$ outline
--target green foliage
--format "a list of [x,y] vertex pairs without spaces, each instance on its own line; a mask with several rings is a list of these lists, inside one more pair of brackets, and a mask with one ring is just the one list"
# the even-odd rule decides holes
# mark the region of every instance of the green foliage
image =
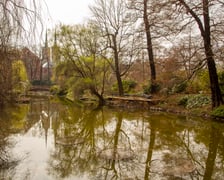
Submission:
[[180,105],[186,107],[187,106],[188,98],[186,95],[185,97],[183,97],[179,100],[178,105]]
[[182,105],[189,109],[194,108],[203,107],[203,106],[211,104],[211,98],[205,95],[198,94],[200,95],[196,95],[186,96],[184,97],[179,100],[178,105]]
[[75,99],[81,97],[83,95],[86,88],[84,83],[83,83],[82,79],[77,79],[73,85],[71,89],[73,94],[73,96]]
[[[24,63],[20,60],[16,61],[14,61],[12,65],[13,69],[13,75],[17,75],[20,81],[26,81],[28,80],[27,75],[26,69]],[[17,77],[12,77],[15,78]]]
[[218,74],[219,81],[221,93],[224,94],[224,71],[223,71],[219,73]]
[[[124,93],[129,93],[136,87],[137,83],[135,81],[131,80],[122,80],[123,90],[124,88]],[[118,91],[118,85],[116,82],[114,85],[113,83],[112,90],[114,91]]]
[[197,73],[195,78],[192,83],[188,86],[188,92],[191,93],[197,93],[201,91],[206,91],[206,92],[210,90],[209,74],[207,70],[203,69],[201,70]]
[[60,87],[56,85],[55,85],[53,86],[52,86],[50,90],[51,94],[61,96],[66,96],[68,92],[67,88],[65,87]]
[[56,95],[59,91],[60,87],[57,85],[53,85],[55,86],[51,86],[50,90],[51,94]]
[[136,87],[137,83],[135,81],[131,80],[123,80],[122,82],[125,94],[126,93],[127,93],[134,89]]
[[211,112],[211,115],[217,117],[224,118],[224,105],[220,106],[215,109]]
[[[152,84],[150,83],[149,85],[145,86],[143,86],[143,93],[146,94],[151,94],[152,92]],[[154,86],[154,91],[157,92],[161,89],[161,87],[159,83],[155,83]]]
[[143,93],[146,94],[150,94],[151,92],[151,85],[146,85],[148,86],[143,86]]
[[59,96],[66,96],[68,92],[67,88],[62,88],[62,90],[61,88],[57,94]]
[[92,79],[88,77],[87,78],[83,78],[82,81],[83,81],[83,85],[86,87],[89,87],[93,85],[94,84],[93,79]]
[[24,63],[20,60],[16,60],[18,61],[14,61],[12,65],[13,74],[12,78],[14,86],[13,88],[13,92],[18,93],[22,93],[26,92],[29,86],[29,83],[26,70]]
[[185,80],[184,82],[174,85],[173,89],[172,87],[172,92],[175,93],[181,93],[185,91],[187,87],[187,83]]
[[57,32],[57,39],[60,43],[60,47],[59,49],[60,55],[62,62],[58,63],[55,69],[55,73],[54,78],[55,82],[59,85],[59,89],[64,91],[65,88],[68,93],[67,96],[74,98],[80,98],[87,90],[98,97],[98,95],[103,95],[105,86],[105,79],[109,68],[109,64],[105,58],[102,58],[102,55],[99,54],[99,50],[102,45],[101,37],[99,36],[100,32],[95,26],[91,24],[70,26],[64,25],[60,26]]

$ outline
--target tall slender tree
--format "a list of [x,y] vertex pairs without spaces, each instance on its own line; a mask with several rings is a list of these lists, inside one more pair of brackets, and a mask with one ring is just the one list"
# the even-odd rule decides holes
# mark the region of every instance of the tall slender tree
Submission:
[[[200,1],[197,6],[193,6],[190,1],[182,0],[178,0],[179,5],[184,7],[185,8],[187,13],[190,14],[198,26],[201,36],[203,40],[205,57],[206,57],[207,64],[209,75],[210,80],[210,84],[212,100],[212,108],[217,107],[222,104],[223,104],[223,100],[219,85],[217,72],[212,45],[211,36],[210,14],[211,2],[208,0],[201,0],[201,4]],[[203,12],[201,13],[196,13],[199,9]]]
[[[156,91],[156,83],[157,75],[156,70],[155,53],[155,49],[159,49],[158,46],[161,46],[162,42],[167,37],[169,33],[174,33],[170,31],[170,29],[171,23],[170,18],[172,15],[172,11],[170,11],[170,6],[171,4],[165,0],[158,1],[154,0],[128,0],[128,8],[131,9],[132,15],[132,16],[137,18],[139,23],[138,24],[139,29],[142,33],[142,42],[143,42],[141,47],[143,52],[146,51],[148,56],[149,68],[150,76],[148,79],[150,80],[151,88],[151,93],[155,93]],[[173,27],[175,27],[174,23],[172,22]]]
[[148,16],[148,0],[143,0],[143,17],[145,29],[146,39],[147,45],[147,49],[149,61],[151,73],[151,93],[155,93],[156,91],[156,83],[155,85],[156,77],[156,70],[155,65],[153,52],[153,48],[151,32],[151,27]]
[[90,8],[94,16],[92,20],[96,22],[102,31],[102,37],[104,37],[107,42],[105,49],[108,50],[107,56],[109,56],[108,59],[113,59],[113,64],[110,64],[112,69],[115,74],[118,86],[119,95],[123,96],[124,92],[122,82],[122,76],[126,74],[132,63],[133,58],[137,48],[135,48],[136,43],[136,39],[134,31],[135,31],[135,27],[133,21],[130,21],[129,12],[126,6],[126,1],[122,0],[95,0],[95,5],[91,6]]

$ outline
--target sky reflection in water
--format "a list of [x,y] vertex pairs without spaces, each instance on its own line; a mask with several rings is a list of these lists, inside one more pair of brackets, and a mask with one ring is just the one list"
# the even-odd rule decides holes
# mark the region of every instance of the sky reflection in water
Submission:
[[125,179],[173,179],[177,178],[188,179],[222,179],[224,175],[224,125],[222,124],[196,118],[192,118],[156,112],[115,110],[106,108],[100,109],[92,109],[67,106],[56,102],[42,101],[35,101],[27,105],[21,105],[17,107],[11,107],[4,111],[0,111],[0,122],[1,128],[5,130],[0,132],[0,151],[1,155],[0,164],[0,179],[28,179],[37,180],[41,179],[45,180],[64,179],[68,180],[73,179]]

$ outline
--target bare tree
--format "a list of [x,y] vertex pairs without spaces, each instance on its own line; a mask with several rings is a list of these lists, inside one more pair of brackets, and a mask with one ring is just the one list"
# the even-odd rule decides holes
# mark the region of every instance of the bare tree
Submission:
[[[193,3],[189,1],[181,0],[177,0],[178,4],[182,9],[182,6],[185,10],[181,12],[189,14],[191,16],[196,23],[200,32],[201,36],[203,40],[204,53],[205,53],[207,65],[209,73],[211,90],[212,98],[212,107],[216,107],[224,103],[223,102],[223,101],[219,85],[217,71],[214,56],[212,44],[211,22],[210,15],[210,11],[212,8],[212,2],[208,0],[201,0],[194,3]],[[193,21],[188,21],[188,23]]]
[[153,49],[152,40],[151,31],[151,27],[148,16],[148,0],[143,0],[143,6],[144,8],[143,13],[143,17],[145,28],[146,37],[147,45],[147,49],[149,60],[150,67],[151,71],[151,93],[154,93],[156,90],[155,86],[156,76],[156,72],[154,60]]
[[123,96],[124,92],[122,82],[122,76],[126,74],[131,65],[135,55],[137,49],[136,46],[136,36],[134,32],[135,28],[133,21],[130,20],[130,15],[125,3],[125,1],[121,0],[95,0],[95,5],[91,6],[90,8],[94,16],[94,20],[99,27],[100,27],[102,31],[102,35],[106,40],[108,45],[104,48],[108,51],[107,56],[111,56],[113,60],[113,64],[111,64],[112,69],[115,74],[117,80],[119,95]]
[[189,34],[189,36],[185,36],[183,37],[175,43],[175,44],[170,50],[169,48],[169,53],[172,58],[172,56],[175,57],[178,61],[179,66],[180,64],[180,69],[185,72],[185,77],[182,78],[184,78],[183,81],[187,81],[193,78],[198,71],[206,67],[206,62],[204,58],[202,58],[203,56],[203,49],[201,46],[201,41],[199,41],[197,40],[201,38],[197,35],[192,35],[190,31]]
[[34,31],[39,21],[41,24],[41,18],[40,13],[38,10],[38,3],[34,0],[29,3],[31,4],[26,4],[25,1],[17,0],[0,0],[0,12],[1,10],[0,19],[0,76],[0,104],[3,105],[5,101],[8,101],[13,88],[12,79],[12,61],[18,58],[18,48],[15,47],[18,45],[24,43],[23,35],[30,35],[25,39],[30,39],[35,35]]
[[[164,0],[159,1],[153,0],[150,1],[146,0],[128,0],[128,8],[131,9],[132,15],[138,19],[140,23],[139,24],[139,28],[138,30],[142,32],[144,34],[143,41],[142,50],[145,51],[146,49],[148,56],[150,71],[150,72],[151,93],[156,93],[156,84],[157,75],[156,70],[155,51],[161,47],[163,43],[163,42],[167,41],[167,38],[173,34],[180,31],[176,28],[176,21],[170,19],[174,15],[173,11],[170,11],[172,5],[171,3]],[[172,26],[172,30],[171,32],[171,28]]]

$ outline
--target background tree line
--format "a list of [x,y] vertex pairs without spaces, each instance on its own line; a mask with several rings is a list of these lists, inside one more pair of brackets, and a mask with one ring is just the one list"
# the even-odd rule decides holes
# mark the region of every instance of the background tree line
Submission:
[[[140,85],[144,88],[144,92],[151,93],[164,92],[169,93],[173,91],[179,92],[183,91],[187,91],[191,93],[199,93],[200,90],[211,94],[212,106],[216,107],[223,104],[222,93],[220,84],[223,78],[217,74],[222,73],[223,59],[223,30],[224,22],[223,3],[217,0],[197,0],[193,2],[189,0],[174,0],[170,1],[166,0],[158,1],[150,0],[95,0],[94,4],[90,8],[93,16],[86,24],[74,26],[59,25],[56,29],[60,58],[59,64],[56,72],[61,75],[56,77],[69,76],[84,81],[88,77],[89,81],[85,81],[92,94],[101,94],[102,101],[104,92],[115,88],[121,97],[127,91],[123,88],[128,82],[133,86]],[[137,61],[144,62],[147,73],[147,77],[144,82],[130,82],[136,80],[133,75],[137,68]],[[96,67],[100,65],[104,64],[104,68],[100,71],[96,71]],[[96,79],[102,79],[101,83],[96,83]],[[91,89],[90,84],[94,85],[94,91]],[[88,59],[93,64],[86,64]],[[68,61],[67,70],[64,66]],[[82,86],[75,86],[73,90]],[[90,31],[96,31],[92,35]],[[74,73],[69,69],[73,69]],[[204,82],[200,80],[204,78]]]
[[[193,2],[189,0],[164,0],[160,1],[148,0],[95,0],[94,4],[90,6],[93,17],[86,23],[74,26],[70,25],[58,25],[52,32],[54,59],[56,65],[55,70],[55,82],[59,84],[62,94],[68,92],[73,96],[77,96],[89,92],[99,98],[100,104],[104,104],[104,94],[111,94],[116,93],[121,96],[135,87],[135,94],[141,91],[145,93],[157,93],[158,91],[167,93],[187,91],[189,93],[198,93],[200,90],[211,94],[212,106],[216,107],[223,104],[222,93],[222,86],[223,46],[224,4],[218,0],[197,0]],[[23,1],[11,0],[2,0],[0,6],[3,13],[1,16],[1,40],[0,83],[1,87],[0,94],[0,100],[1,104],[13,97],[13,91],[16,83],[13,82],[13,73],[12,66],[14,57],[16,53],[18,42],[22,42],[21,37],[22,32],[26,32],[26,24],[31,24],[31,29],[36,27],[41,17],[41,12],[38,3],[33,0],[31,5],[27,5]],[[142,81],[139,83],[137,75],[141,71],[146,72]],[[204,78],[204,82],[200,80]],[[17,84],[21,80],[17,80]]]

